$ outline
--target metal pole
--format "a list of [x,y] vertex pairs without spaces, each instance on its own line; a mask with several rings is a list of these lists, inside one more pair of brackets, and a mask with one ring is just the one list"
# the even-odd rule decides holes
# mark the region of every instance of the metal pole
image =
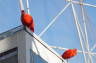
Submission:
[[23,1],[21,0],[19,0],[20,8],[21,11],[25,9],[24,8]]
[[26,1],[27,13],[30,14],[29,4],[29,0],[26,0]]
[[51,27],[56,20],[67,8],[70,4],[69,2],[60,12],[56,15],[48,25],[49,26],[46,26],[44,30],[39,34],[39,38],[40,37]]
[[75,21],[75,22],[77,29],[80,41],[80,45],[82,49],[84,58],[85,63],[87,63],[87,61],[86,56],[84,52],[86,52],[84,50],[83,43],[80,31],[80,26],[79,28],[77,16],[73,3],[71,2],[72,9]]

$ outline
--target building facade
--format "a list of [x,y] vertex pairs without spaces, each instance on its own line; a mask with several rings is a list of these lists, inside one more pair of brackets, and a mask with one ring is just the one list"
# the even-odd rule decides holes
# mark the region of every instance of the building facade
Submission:
[[26,30],[24,30],[23,26],[20,26],[16,28],[8,31],[1,34],[0,35],[0,63],[66,63],[66,61],[61,58],[59,54],[58,54],[49,46],[34,33],[33,33],[28,29],[26,27]]

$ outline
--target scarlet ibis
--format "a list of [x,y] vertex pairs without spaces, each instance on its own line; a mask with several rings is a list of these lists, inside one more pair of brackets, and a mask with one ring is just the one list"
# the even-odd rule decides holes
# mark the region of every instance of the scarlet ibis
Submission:
[[21,21],[23,25],[28,27],[33,33],[34,31],[34,23],[33,19],[31,15],[24,12],[26,11],[22,10],[21,13]]
[[69,59],[76,55],[77,55],[77,49],[68,49],[70,50],[66,50],[62,55],[62,58],[65,59]]
[[34,31],[34,24],[31,24],[29,27],[29,28],[33,33]]

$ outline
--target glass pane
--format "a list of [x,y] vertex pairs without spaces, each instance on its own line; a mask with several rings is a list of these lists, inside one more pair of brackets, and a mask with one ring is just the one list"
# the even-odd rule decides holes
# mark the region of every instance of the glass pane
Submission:
[[0,62],[1,63],[18,63],[17,55],[13,56],[12,56],[1,61]]

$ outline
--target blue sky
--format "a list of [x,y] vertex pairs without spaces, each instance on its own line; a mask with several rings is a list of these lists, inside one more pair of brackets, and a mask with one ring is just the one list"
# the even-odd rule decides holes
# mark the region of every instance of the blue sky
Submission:
[[[77,33],[76,27],[74,23],[74,17],[73,19],[72,9],[70,5],[63,14],[59,17],[51,28],[49,28],[49,30],[41,37],[42,39],[43,40],[49,44],[49,45],[62,47],[67,48],[76,48],[80,50],[81,50],[79,40]],[[34,20],[35,24],[35,32],[38,36],[39,34],[44,28],[45,27],[50,23],[53,18],[61,11],[68,2],[66,2],[63,0],[29,0],[30,4],[30,8],[31,14]],[[20,19],[20,15],[19,0],[0,0],[0,33],[4,32],[8,30],[18,26],[21,25]],[[96,31],[96,21],[95,23],[96,17],[95,19],[96,15],[96,8],[93,8],[85,6],[85,8],[87,12],[90,19],[89,21],[88,19],[88,25],[92,25],[88,27],[89,33],[87,33],[91,36],[89,38],[90,44],[90,49],[93,46],[96,39],[93,37],[96,37],[95,35]],[[83,60],[83,55],[79,54],[77,56],[70,60],[70,63],[76,63],[78,61],[82,61],[79,63],[84,63]],[[77,10],[80,22],[81,24],[82,22],[82,17],[80,11],[80,7],[79,5],[75,5],[76,9]],[[85,0],[84,2],[96,5],[96,1],[94,0]],[[62,54],[63,52],[63,51],[55,49],[58,53]],[[24,0],[24,4],[26,4],[25,1],[26,0]],[[89,30],[92,29],[91,31]],[[94,52],[96,52],[95,50]],[[94,60],[94,57],[93,58]]]

